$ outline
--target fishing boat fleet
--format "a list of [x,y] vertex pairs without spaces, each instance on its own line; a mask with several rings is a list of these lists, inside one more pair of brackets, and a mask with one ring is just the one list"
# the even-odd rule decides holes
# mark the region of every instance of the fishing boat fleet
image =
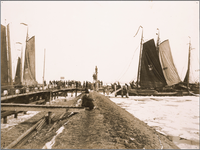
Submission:
[[[27,28],[26,45],[25,50],[25,54],[23,54],[23,50],[21,50],[21,55],[17,60],[17,66],[15,72],[14,81],[12,78],[12,66],[11,51],[10,32],[10,25],[8,24],[7,26],[1,25],[1,93],[5,90],[10,93],[17,92],[14,90],[13,92],[13,89],[22,89],[29,86],[35,86],[38,84],[36,80],[35,69],[35,36],[33,36],[29,38],[28,33],[28,26]],[[22,44],[19,42],[17,42],[17,44]]]
[[[155,96],[174,96],[195,95],[199,94],[199,82],[195,84],[190,82],[190,59],[191,43],[189,43],[188,68],[184,81],[181,81],[176,68],[174,64],[170,46],[168,39],[160,43],[159,32],[158,33],[157,46],[155,43],[153,38],[143,43],[143,28],[144,27],[140,26],[135,36],[136,36],[139,30],[142,29],[142,33],[141,37],[140,48],[139,63],[138,68],[137,81],[130,83],[132,85],[126,87],[126,90],[122,88],[120,89],[116,89],[118,94],[127,92],[131,96],[137,95],[146,96],[152,95]],[[13,88],[20,88],[33,86],[37,86],[38,82],[37,84],[35,73],[35,36],[28,38],[28,27],[27,30],[26,43],[25,54],[21,53],[21,57],[18,57],[18,59],[16,71],[14,81],[12,79],[12,67],[11,58],[10,39],[10,35],[9,24],[6,26],[1,25],[1,93],[5,90],[9,90]]]
[[[158,36],[157,45],[155,45],[154,39],[151,39],[146,42],[143,43],[143,29],[141,25],[138,30],[142,28],[142,33],[140,47],[140,51],[137,80],[135,87],[131,88],[128,88],[128,91],[129,95],[141,95],[145,96],[149,95],[158,96],[173,96],[194,95],[199,94],[199,83],[193,84],[195,83],[190,83],[191,79],[190,72],[190,59],[191,43],[189,43],[188,67],[184,81],[181,81],[176,68],[174,64],[170,46],[169,41],[170,40],[166,40],[160,43],[159,33],[158,31]],[[138,32],[137,32],[135,36],[136,36]]]

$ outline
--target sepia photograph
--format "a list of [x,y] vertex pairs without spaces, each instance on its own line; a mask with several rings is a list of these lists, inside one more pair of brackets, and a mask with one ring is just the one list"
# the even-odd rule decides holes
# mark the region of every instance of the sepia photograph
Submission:
[[199,1],[1,1],[1,149],[199,149],[199,95],[200,91],[199,78]]

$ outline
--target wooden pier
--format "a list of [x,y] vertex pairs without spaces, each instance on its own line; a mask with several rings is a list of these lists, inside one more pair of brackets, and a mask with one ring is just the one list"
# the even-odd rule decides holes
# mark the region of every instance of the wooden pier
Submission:
[[1,106],[1,110],[4,111],[39,111],[56,112],[62,112],[66,111],[71,112],[79,112],[85,110],[85,108],[83,107],[71,107],[67,106],[53,105],[42,105],[26,104],[16,104],[2,103]]
[[[1,97],[1,111],[2,113],[1,118],[3,118],[3,123],[7,123],[7,116],[13,115],[14,113],[15,117],[16,118],[17,118],[17,114],[22,112],[26,113],[26,111],[46,111],[51,114],[51,112],[79,112],[85,110],[85,108],[83,107],[77,107],[61,106],[41,105],[35,105],[38,104],[49,102],[54,98],[58,97],[60,94],[66,97],[67,96],[67,92],[75,92],[77,97],[77,92],[79,91],[81,92],[85,90],[82,88],[66,88],[64,89],[51,89],[40,91],[34,91],[27,93],[14,95],[4,96],[6,97]],[[79,95],[78,97],[75,98],[79,98]]]
[[81,91],[85,90],[82,88],[64,88],[62,89],[52,89],[54,90],[49,89],[41,91],[38,91],[34,92],[34,91],[22,94],[11,95],[7,96],[1,97],[1,103],[16,103],[27,104],[31,102],[36,101],[40,99],[45,99],[46,102],[49,102],[51,99],[52,98],[58,97],[59,93],[60,93],[65,96],[67,95],[67,92],[74,92],[78,93],[76,92]]

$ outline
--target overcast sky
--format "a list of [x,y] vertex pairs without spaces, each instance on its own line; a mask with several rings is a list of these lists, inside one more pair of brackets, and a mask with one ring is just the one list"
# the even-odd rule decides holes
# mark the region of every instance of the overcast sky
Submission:
[[189,43],[189,35],[191,38],[191,43],[193,48],[192,53],[193,76],[197,80],[199,71],[194,71],[199,69],[199,1],[171,1],[167,2],[161,1],[143,1],[139,2],[133,1],[87,1],[61,1],[57,2],[51,1],[35,1],[27,2],[23,1],[19,2],[15,1],[1,1],[1,24],[4,25],[10,23],[11,29],[11,33],[13,68],[15,71],[17,58],[20,54],[20,45],[14,44],[18,41],[22,43],[25,49],[25,40],[27,28],[19,23],[28,23],[29,37],[35,36],[36,40],[36,78],[38,82],[42,83],[44,56],[44,49],[46,49],[45,76],[45,80],[60,80],[60,77],[65,77],[66,80],[92,81],[92,76],[97,65],[98,69],[98,79],[108,83],[117,81],[129,83],[132,80],[137,78],[137,71],[139,59],[140,42],[142,30],[139,31],[136,37],[133,37],[136,33],[140,25],[143,26],[143,31],[144,41],[154,38],[156,44],[157,39],[157,27],[160,31],[160,38],[161,42],[169,38],[170,44],[175,65],[182,80],[185,76],[187,67]]

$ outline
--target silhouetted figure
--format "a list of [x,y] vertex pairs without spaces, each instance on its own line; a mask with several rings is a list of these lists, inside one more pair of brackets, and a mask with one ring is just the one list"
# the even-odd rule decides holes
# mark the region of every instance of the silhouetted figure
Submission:
[[94,107],[93,101],[95,101],[89,97],[89,92],[87,88],[85,90],[85,94],[82,98],[82,107],[89,107],[89,110],[92,110]]

